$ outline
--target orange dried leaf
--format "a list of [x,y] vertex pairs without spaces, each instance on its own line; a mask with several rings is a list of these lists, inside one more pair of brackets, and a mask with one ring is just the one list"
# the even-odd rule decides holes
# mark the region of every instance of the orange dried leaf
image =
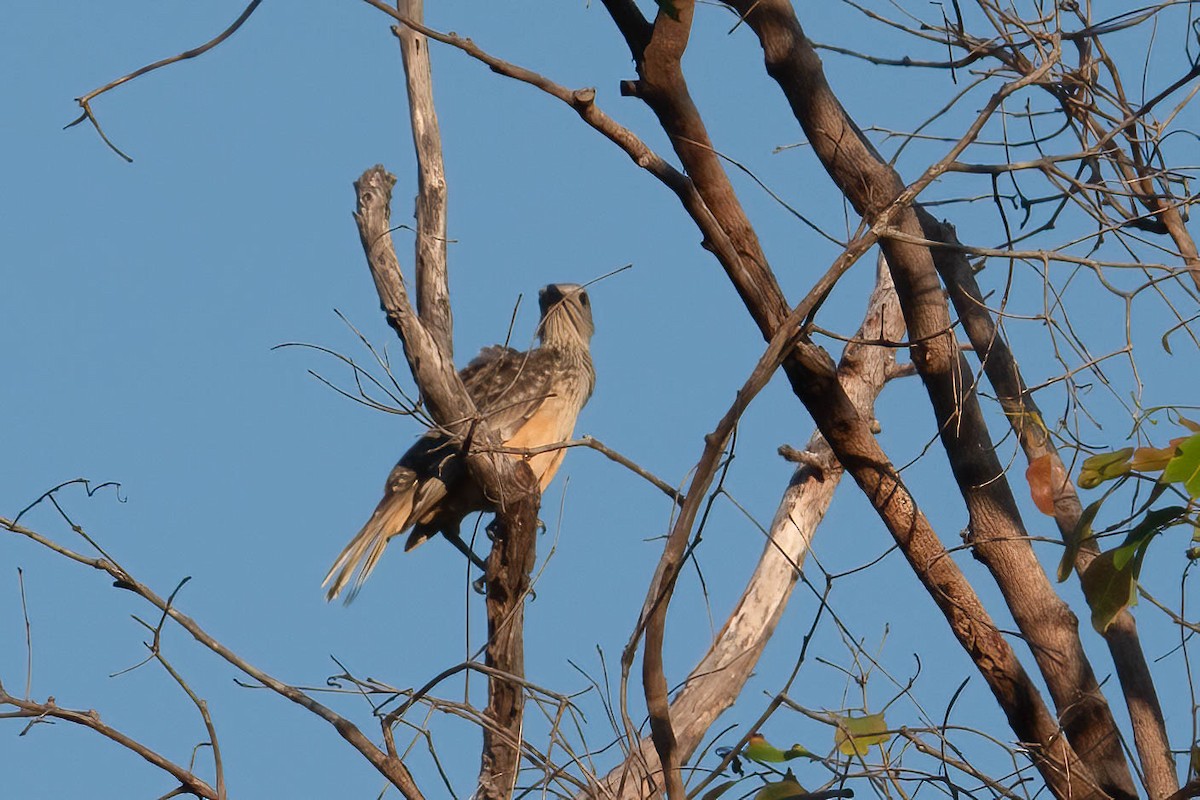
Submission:
[[1060,461],[1051,454],[1045,454],[1031,461],[1026,472],[1026,477],[1029,484],[1032,498],[1038,510],[1047,515],[1053,516],[1055,512],[1055,498],[1067,480],[1067,474]]
[[1140,472],[1154,472],[1163,470],[1174,455],[1175,451],[1173,445],[1164,448],[1140,447],[1135,450],[1130,465],[1132,470]]

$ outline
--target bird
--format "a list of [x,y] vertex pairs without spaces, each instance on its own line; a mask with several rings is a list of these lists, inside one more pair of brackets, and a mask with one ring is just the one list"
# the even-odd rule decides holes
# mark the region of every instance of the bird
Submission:
[[[590,300],[583,285],[568,283],[546,285],[539,293],[540,318],[536,330],[539,345],[523,352],[502,345],[487,346],[458,374],[479,413],[501,440],[506,450],[531,450],[570,440],[579,413],[590,398],[596,383],[589,345],[594,329]],[[346,592],[345,602],[350,603],[376,566],[391,538],[407,531],[406,553],[440,532],[479,565],[483,564],[457,534],[462,520],[471,513],[495,511],[495,504],[467,473],[463,439],[436,427],[428,430],[400,459],[386,479],[384,495],[367,522],[340,553],[322,583],[329,601]],[[566,450],[564,446],[530,454],[510,453],[513,459],[526,460],[543,492],[561,465]]]

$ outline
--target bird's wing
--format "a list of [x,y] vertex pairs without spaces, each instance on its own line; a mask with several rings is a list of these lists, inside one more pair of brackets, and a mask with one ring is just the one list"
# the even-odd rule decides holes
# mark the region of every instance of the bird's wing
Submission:
[[459,373],[477,408],[503,441],[508,442],[533,417],[546,401],[555,396],[554,379],[561,369],[560,358],[554,350],[538,348],[523,352],[500,346],[492,346],[485,349]]

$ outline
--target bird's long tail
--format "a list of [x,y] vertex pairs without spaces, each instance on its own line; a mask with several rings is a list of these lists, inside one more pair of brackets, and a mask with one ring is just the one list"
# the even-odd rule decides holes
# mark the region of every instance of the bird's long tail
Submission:
[[323,581],[322,586],[327,588],[327,600],[332,600],[340,595],[353,580],[353,585],[344,597],[347,604],[352,601],[379,561],[390,538],[406,529],[410,524],[413,510],[414,494],[411,490],[388,494],[380,503],[368,521],[341,552]]

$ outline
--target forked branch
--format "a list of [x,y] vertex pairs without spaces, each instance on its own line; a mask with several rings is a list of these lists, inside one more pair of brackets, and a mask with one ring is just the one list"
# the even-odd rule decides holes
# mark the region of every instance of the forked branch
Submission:
[[356,218],[363,247],[387,321],[400,337],[414,378],[434,422],[467,445],[466,462],[470,475],[497,507],[495,538],[486,573],[488,630],[485,664],[497,672],[489,677],[489,701],[486,714],[492,724],[485,726],[479,796],[493,800],[510,797],[519,770],[524,690],[502,675],[524,676],[523,626],[524,606],[533,566],[540,493],[531,468],[501,453],[501,441],[477,411],[448,354],[442,349],[412,307],[391,238],[390,205],[395,178],[378,165],[367,170],[355,184],[358,198]]

